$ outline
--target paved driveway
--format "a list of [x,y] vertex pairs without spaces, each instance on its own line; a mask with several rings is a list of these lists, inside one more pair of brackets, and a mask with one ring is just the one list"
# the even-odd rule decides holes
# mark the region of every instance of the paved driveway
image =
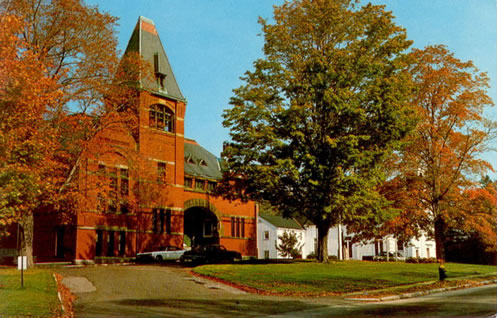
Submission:
[[232,317],[257,317],[278,314],[286,314],[299,311],[316,309],[325,307],[325,305],[308,303],[297,299],[273,297],[265,297],[249,294],[233,288],[206,280],[197,278],[189,274],[189,269],[176,266],[88,266],[90,267],[62,268],[57,271],[64,277],[63,283],[74,291],[77,297],[74,305],[76,317]]
[[346,301],[339,297],[317,298],[268,297],[248,294],[227,286],[191,276],[188,269],[177,266],[95,266],[75,268],[61,268],[56,270],[66,278],[62,281],[76,293],[75,310],[77,317],[241,317],[388,317],[392,316],[401,317],[489,317],[497,312],[496,303],[497,286],[493,285],[477,288],[430,295],[418,298],[382,303],[371,304]]

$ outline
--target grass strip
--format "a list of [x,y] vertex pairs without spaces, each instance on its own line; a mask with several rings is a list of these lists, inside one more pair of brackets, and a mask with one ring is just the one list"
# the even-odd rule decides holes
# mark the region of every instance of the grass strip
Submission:
[[[338,295],[347,293],[379,290],[402,286],[409,286],[414,284],[434,282],[438,280],[438,264],[411,264],[399,262],[378,262],[346,261],[327,264],[315,263],[269,264],[254,264],[206,265],[197,267],[193,269],[195,273],[228,282],[236,286],[241,285],[260,293],[273,294],[312,296]],[[450,279],[464,279],[468,277],[496,277],[496,270],[494,266],[448,263],[446,267]]]
[[57,294],[57,288],[55,280],[51,271],[44,269],[29,269],[24,272],[24,288],[21,288],[20,272],[14,268],[0,267],[0,312],[3,317],[49,317],[60,316],[61,310]]

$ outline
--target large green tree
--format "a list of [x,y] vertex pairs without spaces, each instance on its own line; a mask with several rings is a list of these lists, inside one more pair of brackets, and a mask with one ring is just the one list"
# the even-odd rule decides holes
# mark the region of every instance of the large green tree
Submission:
[[230,190],[228,197],[236,197],[266,200],[285,215],[299,215],[312,221],[318,227],[318,257],[320,261],[327,261],[327,239],[329,228],[338,223],[355,222],[366,219],[379,223],[384,220],[386,201],[376,192],[376,186],[382,179],[381,163],[407,133],[412,125],[408,103],[412,90],[405,51],[410,45],[403,28],[396,25],[390,12],[385,11],[384,6],[367,5],[360,7],[350,0],[304,0],[288,2],[274,9],[274,23],[260,19],[265,40],[264,57],[254,62],[254,70],[246,72],[242,80],[246,83],[235,90],[230,102],[232,107],[224,112],[224,126],[230,129],[231,140],[225,143],[223,154],[226,164],[226,171],[223,190]]

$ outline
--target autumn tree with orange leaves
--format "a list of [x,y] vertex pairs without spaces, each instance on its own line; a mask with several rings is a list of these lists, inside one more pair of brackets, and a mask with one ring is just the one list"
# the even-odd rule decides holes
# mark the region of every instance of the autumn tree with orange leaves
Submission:
[[[26,44],[19,36],[24,22],[14,15],[2,14],[0,18],[0,232],[14,222],[19,222],[25,228],[29,228],[33,221],[32,212],[36,207],[47,202],[50,193],[54,193],[60,180],[55,172],[59,167],[57,162],[53,161],[52,151],[57,148],[57,130],[44,119],[50,116],[56,111],[61,94],[56,81],[46,75],[46,68],[32,51],[28,50]],[[27,240],[32,239],[32,231],[24,234]],[[30,248],[26,248],[25,253],[30,254]]]
[[484,109],[494,105],[486,90],[490,84],[487,75],[479,72],[472,62],[464,62],[456,58],[445,46],[427,46],[424,50],[415,49],[412,53],[415,62],[410,70],[418,89],[413,104],[419,119],[415,133],[408,137],[408,144],[392,166],[393,176],[383,186],[383,193],[400,211],[399,215],[385,224],[384,232],[395,232],[397,236],[407,238],[417,236],[423,231],[434,236],[437,247],[436,257],[445,259],[446,232],[449,226],[477,230],[485,241],[490,244],[495,238],[495,189],[489,188],[482,189],[475,186],[478,180],[493,168],[486,160],[482,159],[482,154],[490,150],[489,143],[496,138],[497,123],[484,115]]
[[32,253],[33,213],[40,209],[57,211],[76,208],[85,193],[78,190],[78,173],[83,163],[93,159],[111,146],[105,139],[103,131],[128,127],[132,136],[136,137],[138,106],[136,84],[139,76],[146,67],[138,56],[127,56],[119,61],[114,30],[116,18],[84,4],[81,0],[19,0],[0,2],[0,77],[0,103],[1,107],[0,146],[0,231],[5,231],[6,225],[18,222],[24,237],[23,254],[28,256],[28,266],[33,264]]

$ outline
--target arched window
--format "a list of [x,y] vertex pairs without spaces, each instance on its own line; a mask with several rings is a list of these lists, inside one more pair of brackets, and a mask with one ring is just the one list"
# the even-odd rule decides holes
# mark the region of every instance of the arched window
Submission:
[[149,127],[152,128],[157,129],[168,132],[174,132],[174,114],[169,108],[164,105],[157,104],[150,106],[149,114]]

